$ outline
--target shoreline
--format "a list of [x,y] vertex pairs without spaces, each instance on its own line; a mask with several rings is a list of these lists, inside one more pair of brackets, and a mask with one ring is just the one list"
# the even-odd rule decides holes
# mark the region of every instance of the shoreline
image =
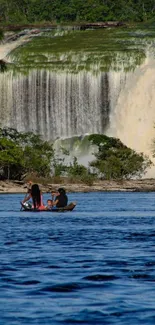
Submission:
[[[152,179],[124,180],[109,180],[111,181],[106,180],[102,180],[94,181],[93,185],[89,185],[82,183],[74,183],[76,184],[71,183],[63,182],[65,183],[53,184],[51,183],[46,185],[40,184],[39,185],[43,193],[48,193],[59,188],[60,187],[64,187],[68,193],[86,192],[118,191],[123,192],[121,191],[132,192],[155,192],[155,179],[150,178]],[[0,194],[18,194],[23,193],[23,194],[27,192],[27,184],[26,182],[18,181],[11,181],[5,180],[7,181],[0,181]]]

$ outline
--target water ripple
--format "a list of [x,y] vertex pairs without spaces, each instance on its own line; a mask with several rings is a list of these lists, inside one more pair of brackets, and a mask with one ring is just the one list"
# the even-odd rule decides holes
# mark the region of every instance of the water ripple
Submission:
[[91,281],[111,281],[117,279],[117,277],[112,275],[94,274],[96,275],[92,275],[84,277],[83,279]]
[[1,260],[0,269],[0,309],[1,317],[0,324],[11,325],[44,325],[77,324],[110,325],[114,324],[118,325],[154,325],[155,320],[154,307],[155,257],[155,193],[98,193],[81,193],[69,194],[70,200],[79,202],[74,213],[57,214],[35,213],[20,213],[19,204],[23,195],[1,195],[0,199],[3,203],[0,212],[0,251]]

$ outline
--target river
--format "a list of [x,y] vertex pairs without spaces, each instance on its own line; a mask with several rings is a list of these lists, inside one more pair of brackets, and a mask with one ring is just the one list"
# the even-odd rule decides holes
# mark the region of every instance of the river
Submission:
[[[39,325],[76,324],[97,324],[150,325],[155,323],[155,311],[154,306],[155,292],[154,288],[155,272],[155,193],[99,192],[94,193],[79,193],[69,194],[69,201],[77,201],[77,206],[73,212],[58,213],[44,212],[21,212],[19,203],[23,196],[19,194],[0,194],[0,255],[1,259],[0,270],[0,324],[7,325],[31,325],[35,324]],[[45,202],[48,197],[46,193]]]

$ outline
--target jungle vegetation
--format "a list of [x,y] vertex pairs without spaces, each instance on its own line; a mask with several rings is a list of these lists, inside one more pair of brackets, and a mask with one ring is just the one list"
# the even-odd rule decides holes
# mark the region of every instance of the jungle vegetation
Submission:
[[33,176],[45,178],[54,177],[67,177],[71,180],[76,181],[81,181],[90,185],[92,185],[94,179],[98,179],[98,178],[110,180],[111,179],[129,179],[136,176],[139,177],[144,174],[147,169],[151,165],[151,161],[141,153],[139,154],[126,146],[118,139],[106,136],[102,134],[94,134],[87,137],[91,144],[96,145],[98,149],[94,156],[94,160],[89,164],[88,168],[78,163],[76,156],[71,163],[66,165],[64,156],[71,154],[63,149],[63,153],[62,158],[56,156],[55,150],[53,148],[53,144],[43,140],[40,135],[33,134],[32,132],[25,133],[21,133],[12,128],[0,128],[0,171],[1,179],[20,180],[29,177],[33,178]]
[[0,23],[13,24],[21,23],[48,22],[58,23],[67,22],[89,22],[110,21],[114,21],[118,20],[123,21],[136,21],[140,22],[147,21],[154,18],[155,10],[155,0],[128,0],[130,1],[122,0],[84,0],[43,0],[45,1],[37,0],[0,0]]
[[94,134],[89,136],[89,140],[93,145],[97,145],[99,151],[95,155],[95,160],[90,163],[90,166],[96,168],[101,175],[103,179],[129,179],[135,177],[140,177],[145,174],[147,168],[151,166],[151,162],[147,156],[142,153],[138,153],[130,148],[124,145],[119,139],[98,134]]

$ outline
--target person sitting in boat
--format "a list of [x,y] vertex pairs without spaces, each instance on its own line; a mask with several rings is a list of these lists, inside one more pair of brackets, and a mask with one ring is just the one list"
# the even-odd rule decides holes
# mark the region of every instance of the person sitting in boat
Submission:
[[54,206],[57,208],[63,208],[67,206],[68,202],[68,198],[66,194],[66,192],[64,188],[59,188],[57,192],[56,193],[54,192],[50,193],[52,194],[53,207]]
[[48,210],[52,210],[53,206],[53,201],[50,199],[48,199],[47,202],[47,206],[45,207],[47,211]]
[[44,207],[42,200],[42,195],[39,187],[38,184],[33,184],[30,190],[29,189],[29,194],[22,202],[23,205],[26,201],[29,201],[32,197],[32,201],[33,203],[32,208],[36,209],[43,210],[45,209],[45,205]]
[[[32,183],[30,180],[27,185],[27,192],[23,201],[26,202],[26,200],[30,195],[31,191]],[[22,203],[23,203],[23,202],[22,201]],[[29,204],[30,204],[30,203],[29,202]]]

